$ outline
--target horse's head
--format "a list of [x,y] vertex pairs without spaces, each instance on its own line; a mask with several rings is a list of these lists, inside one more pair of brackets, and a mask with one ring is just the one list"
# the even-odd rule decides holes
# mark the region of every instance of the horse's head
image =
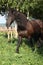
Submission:
[[17,11],[15,9],[11,8],[8,13],[8,18],[7,19],[6,26],[8,27],[12,24],[16,17],[17,13]]
[[26,16],[22,13],[13,8],[12,7],[9,11],[7,20],[6,25],[8,28],[14,21],[15,19],[16,21],[19,26],[23,26],[24,28],[25,24],[26,26],[27,20]]

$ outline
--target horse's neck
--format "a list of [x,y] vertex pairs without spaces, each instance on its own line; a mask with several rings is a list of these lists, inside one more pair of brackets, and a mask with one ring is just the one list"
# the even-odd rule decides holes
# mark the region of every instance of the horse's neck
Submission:
[[27,18],[24,14],[20,13],[17,15],[16,21],[22,24],[22,22],[25,26],[27,22]]

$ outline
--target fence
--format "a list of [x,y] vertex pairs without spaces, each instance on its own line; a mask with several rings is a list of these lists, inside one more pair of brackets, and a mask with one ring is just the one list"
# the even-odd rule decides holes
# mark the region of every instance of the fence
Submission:
[[17,38],[18,36],[17,29],[14,27],[11,28],[10,26],[8,30],[7,27],[0,27],[0,32],[6,32],[8,36],[8,41],[11,37],[12,40],[12,37]]

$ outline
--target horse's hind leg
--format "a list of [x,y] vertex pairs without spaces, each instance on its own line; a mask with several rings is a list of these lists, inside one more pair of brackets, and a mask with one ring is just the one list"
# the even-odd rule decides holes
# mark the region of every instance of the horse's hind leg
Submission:
[[33,39],[32,36],[29,40],[31,48],[32,48],[32,50],[33,52],[35,48],[34,47]]
[[28,37],[29,44],[32,49],[32,51],[34,51],[34,47],[33,38],[32,37]]
[[43,42],[40,37],[39,40],[37,43],[37,47],[40,48],[43,44]]
[[22,41],[22,39],[20,35],[18,38],[17,47],[16,52],[19,53],[19,48]]

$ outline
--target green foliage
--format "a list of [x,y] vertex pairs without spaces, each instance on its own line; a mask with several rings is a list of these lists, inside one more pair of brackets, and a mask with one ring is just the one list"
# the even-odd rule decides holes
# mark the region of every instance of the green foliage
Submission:
[[[30,12],[30,16],[34,16],[32,17],[43,19],[43,0],[0,0],[0,10],[1,10],[3,6],[1,5],[4,5],[5,9],[5,10],[9,8],[10,7],[16,8],[17,9],[22,12],[27,14],[27,12]],[[39,15],[38,16],[38,14],[39,14]]]
[[35,0],[32,7],[30,7],[30,15],[34,16],[32,17],[43,19],[43,0]]

